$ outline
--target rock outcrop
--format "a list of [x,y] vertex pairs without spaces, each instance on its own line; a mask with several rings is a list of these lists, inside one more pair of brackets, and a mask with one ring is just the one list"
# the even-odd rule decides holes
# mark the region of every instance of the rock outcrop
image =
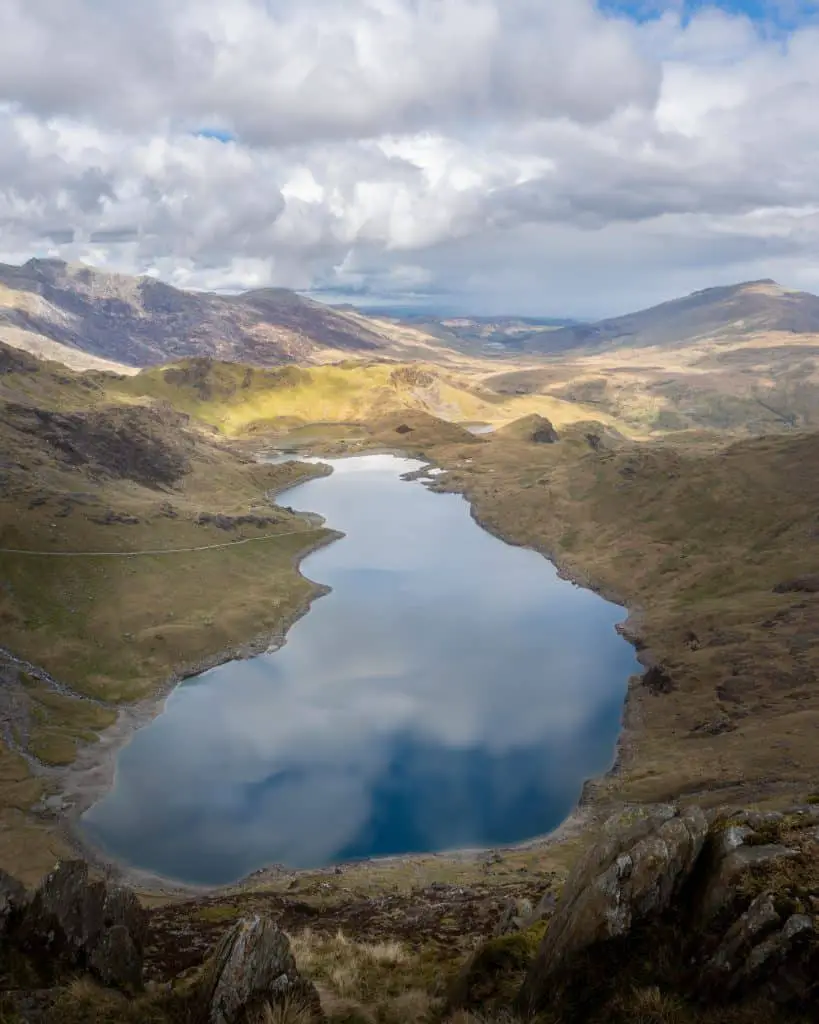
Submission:
[[[298,969],[286,932],[318,926],[316,944],[302,935],[314,973],[327,987],[328,1015],[341,1022],[334,972],[340,964],[363,990],[400,988],[427,961],[376,959],[371,937],[434,942],[423,951],[439,957],[443,923],[472,916],[460,938],[495,932],[464,961],[430,960],[433,1019],[454,1021],[461,1010],[485,1020],[557,1020],[581,1024],[632,1024],[636,1021],[815,1023],[819,1018],[819,807],[807,805],[782,813],[654,806],[630,809],[612,818],[573,870],[556,901],[548,878],[532,889],[501,882],[512,899],[477,908],[469,892],[439,882],[409,895],[402,914],[392,900],[354,902],[348,908],[352,936],[329,944],[320,908],[257,889],[203,904],[193,900],[152,912],[144,992],[142,978],[147,918],[133,892],[89,877],[88,865],[74,860],[59,865],[31,896],[12,878],[0,872],[0,1012],[32,1024],[63,1024],[63,1020],[149,1020],[158,1024],[269,1024],[273,1021],[326,1024],[318,989]],[[350,1020],[403,1020],[356,1001]],[[436,922],[423,924],[416,901],[425,895],[435,899]],[[458,964],[445,994],[440,987],[441,973]],[[98,984],[72,984],[85,973]],[[369,936],[357,951],[355,935]],[[370,902],[389,904],[375,911]]]
[[133,892],[125,888],[89,879],[88,865],[83,860],[61,862],[43,881],[34,894],[12,936],[16,944],[42,965],[50,975],[61,970],[87,969],[106,985],[132,991],[140,989],[142,984],[143,951],[146,932],[146,914]]
[[553,425],[549,419],[538,414],[530,414],[512,422],[499,429],[496,433],[500,437],[533,443],[546,444],[554,443],[559,440],[559,436]]
[[286,1006],[300,1022],[314,1021],[318,1024],[325,1020],[316,988],[298,973],[288,938],[271,919],[261,916],[240,920],[223,938],[204,973],[203,996],[208,1024],[251,1024],[274,1019],[271,1012]]
[[[792,815],[748,813],[713,818],[710,825],[700,808],[682,810],[668,806],[610,820],[600,839],[578,863],[569,878],[515,1003],[524,1014],[547,1008],[573,1013],[580,1020],[611,998],[616,979],[640,967],[656,962],[653,982],[670,972],[669,985],[683,991],[686,998],[708,1002],[764,998],[788,1006],[816,1005],[819,953],[810,894],[799,895],[800,871],[806,872],[815,825],[804,811]],[[795,835],[793,847],[782,839]]]
[[28,901],[25,888],[15,879],[4,871],[0,870],[0,940],[9,931],[13,929],[16,922],[20,917]]
[[554,976],[560,974],[569,960],[593,946],[627,935],[633,927],[663,912],[689,875],[704,845],[708,824],[702,811],[696,808],[681,814],[671,806],[657,809],[631,823],[616,819],[607,826],[607,835],[583,857],[570,876],[519,999],[521,1007],[535,1007],[546,1001],[549,985]]

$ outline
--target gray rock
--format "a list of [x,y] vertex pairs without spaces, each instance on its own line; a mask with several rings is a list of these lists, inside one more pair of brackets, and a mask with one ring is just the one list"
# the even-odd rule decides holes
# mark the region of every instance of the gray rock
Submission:
[[[88,865],[82,861],[66,861],[59,864],[43,881],[34,894],[21,926],[20,938],[23,948],[42,957],[51,968],[61,964],[71,967],[88,968],[106,979],[106,984],[138,989],[148,919],[135,894],[129,890],[100,881],[89,882]],[[125,929],[131,939],[127,957],[121,932],[112,938],[107,933],[117,928]],[[105,962],[108,952],[112,957],[111,963]]]
[[780,931],[775,934],[755,949],[748,958],[743,971],[745,975],[757,973],[773,960],[781,960],[798,936],[809,933],[813,931],[813,924],[811,918],[806,915],[798,914],[790,917]]
[[22,913],[28,901],[28,897],[25,888],[21,883],[0,868],[0,938],[11,928]]
[[753,846],[743,845],[732,845],[733,841],[726,838],[725,833],[733,832],[735,837],[738,830],[728,829],[715,842],[713,857],[708,874],[708,879],[698,909],[699,924],[705,925],[734,901],[737,882],[744,872],[757,866],[779,860],[797,856],[797,851],[781,845],[775,844]]
[[725,935],[716,951],[704,967],[700,987],[708,994],[731,994],[742,979],[743,967],[752,949],[767,934],[783,923],[775,908],[771,893],[763,893],[753,901],[746,912],[734,922]]
[[531,927],[531,925],[553,914],[557,906],[557,898],[553,892],[549,891],[543,895],[534,908],[532,912],[527,918],[523,927]]
[[746,840],[755,833],[752,827],[742,824],[733,824],[725,828],[718,833],[713,842],[715,854],[720,858],[726,857],[745,844]]
[[738,972],[731,980],[731,990],[757,988],[764,982],[777,1001],[785,1001],[795,995],[802,999],[813,983],[814,971],[812,967],[800,964],[800,948],[814,932],[813,921],[808,915],[796,914],[789,917],[782,928],[775,932],[753,949]]
[[247,1021],[265,1020],[265,1014],[277,1006],[299,1007],[304,1014],[299,1020],[320,1022],[324,1020],[318,994],[314,986],[299,975],[287,937],[270,918],[256,916],[236,923],[221,941],[205,973],[204,988],[208,1024],[243,1024]]
[[529,926],[529,921],[534,911],[531,901],[525,898],[509,900],[506,904],[494,932],[495,936],[500,936],[519,931]]
[[597,944],[627,934],[633,925],[660,915],[690,873],[703,847],[708,827],[705,815],[698,807],[680,813],[676,808],[663,806],[627,824],[621,817],[606,826],[603,839],[588,852],[571,874],[519,996],[518,1007],[526,1013],[543,1003],[553,977],[561,972],[569,959]]
[[143,963],[142,952],[138,948],[126,925],[118,924],[104,931],[92,949],[88,959],[88,967],[96,975],[103,985],[137,991],[142,988],[142,973]]

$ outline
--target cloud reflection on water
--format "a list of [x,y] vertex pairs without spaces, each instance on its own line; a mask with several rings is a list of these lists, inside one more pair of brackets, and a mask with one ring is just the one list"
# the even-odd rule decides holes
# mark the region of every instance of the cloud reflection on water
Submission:
[[420,464],[384,455],[335,461],[333,476],[305,483],[287,494],[288,503],[320,513],[347,538],[308,557],[303,572],[334,589],[294,626],[282,651],[219,667],[178,687],[161,716],[137,734],[120,756],[114,790],[85,816],[86,827],[95,840],[129,863],[188,881],[226,882],[272,861],[308,867],[350,857],[517,841],[553,828],[569,812],[584,778],[606,769],[612,758],[627,677],[636,668],[632,650],[612,629],[622,610],[558,578],[551,564],[531,551],[502,544],[474,524],[463,498],[430,493],[421,483],[400,481],[399,474]]

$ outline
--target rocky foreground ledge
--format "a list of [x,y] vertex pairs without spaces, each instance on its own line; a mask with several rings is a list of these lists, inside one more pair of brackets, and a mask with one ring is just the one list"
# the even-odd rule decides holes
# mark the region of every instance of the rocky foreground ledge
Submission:
[[[259,911],[227,921],[204,956],[181,974],[145,982],[143,975],[150,914],[129,889],[90,879],[88,866],[80,861],[61,862],[33,893],[0,872],[0,1018],[4,1024],[140,1021],[152,1024],[311,1024],[324,1021],[349,1024],[454,1021],[464,1024],[535,1019],[545,1024],[596,1022],[669,1024],[819,1020],[819,806],[805,805],[786,812],[712,811],[663,805],[632,809],[609,820],[556,895],[548,890],[540,901],[513,901],[475,936],[476,951],[460,964],[431,960],[425,1001],[402,1001],[402,957],[393,941],[393,967],[369,987],[371,1000],[339,1001],[340,973],[325,966],[285,921],[274,897]],[[186,931],[165,922],[179,944],[187,942]],[[406,939],[409,920],[395,920],[396,933]],[[379,1001],[383,989],[394,996],[389,1013]]]

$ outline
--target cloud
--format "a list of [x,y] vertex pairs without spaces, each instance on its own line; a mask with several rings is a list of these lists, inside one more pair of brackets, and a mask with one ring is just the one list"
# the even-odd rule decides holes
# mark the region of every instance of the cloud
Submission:
[[430,293],[473,310],[592,314],[621,311],[685,289],[762,273],[798,286],[815,282],[819,187],[814,123],[819,94],[819,29],[809,20],[785,33],[713,7],[685,12],[678,4],[658,4],[634,18],[634,4],[601,10],[585,0],[351,0],[343,5],[324,0],[182,0],[132,5],[75,0],[7,1],[0,8],[0,260],[50,254],[158,276],[184,287],[236,289],[271,284],[384,298]]
[[394,131],[413,131],[474,117],[570,116],[585,121],[600,120],[624,103],[651,104],[659,84],[656,69],[635,54],[633,34],[625,23],[600,17],[588,0],[554,0],[546,5],[529,0],[364,0],[301,0],[297,3],[256,0],[185,0],[172,4],[148,0],[137,8],[118,0],[102,7],[92,0],[44,0],[35,11],[27,0],[7,0],[0,15],[0,94],[26,111],[43,116],[93,117],[104,124],[152,129],[206,120],[212,131],[233,131],[248,142],[282,144],[326,138],[359,138]]

